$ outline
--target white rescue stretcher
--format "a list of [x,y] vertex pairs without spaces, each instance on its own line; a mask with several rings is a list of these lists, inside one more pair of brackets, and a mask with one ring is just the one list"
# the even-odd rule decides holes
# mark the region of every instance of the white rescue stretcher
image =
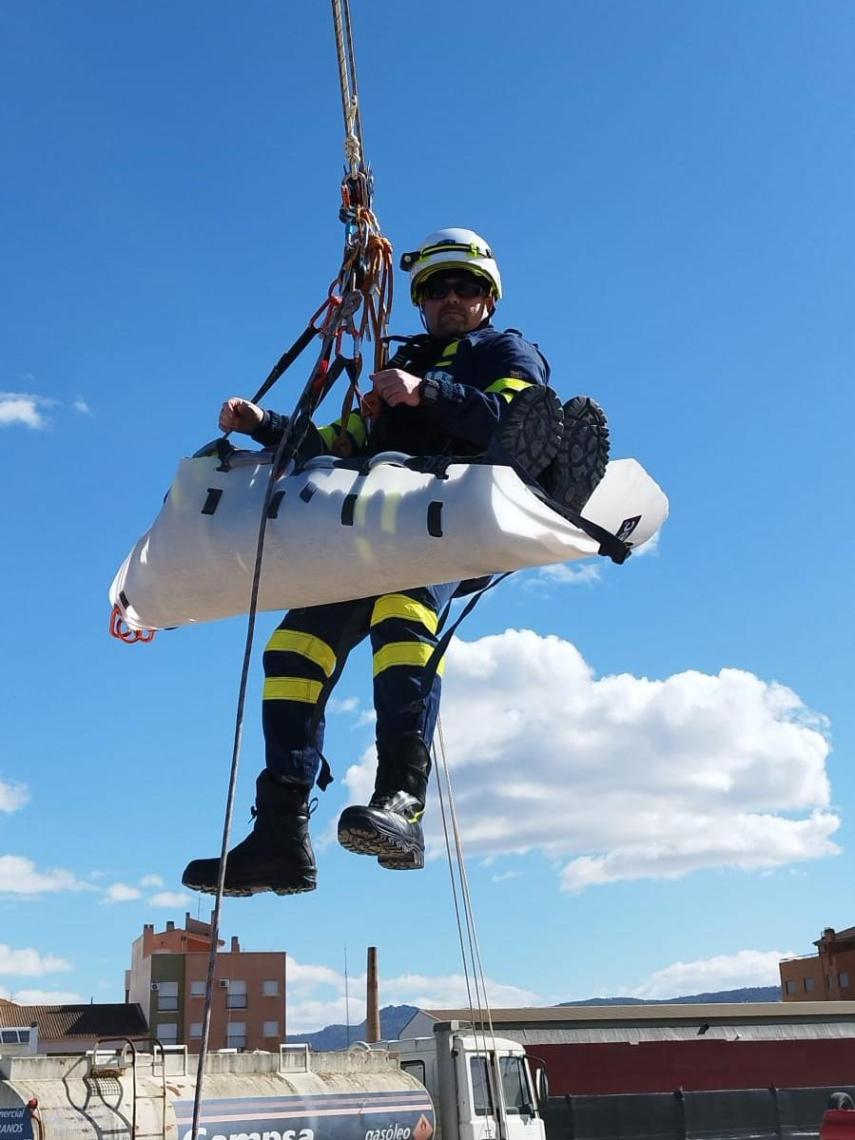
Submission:
[[[395,453],[383,453],[366,460],[350,461],[324,456],[288,468],[274,480],[268,511],[257,609],[282,610],[389,593],[427,584],[471,579],[506,571],[571,561],[599,554],[601,543],[551,508],[512,467],[454,460],[436,464]],[[110,587],[110,600],[130,630],[157,630],[246,613],[249,608],[260,521],[270,476],[271,452],[233,451],[223,463],[216,454],[184,459],[156,520],[127,556]],[[583,516],[634,549],[650,541],[669,514],[667,496],[636,460],[612,460],[584,509]]]

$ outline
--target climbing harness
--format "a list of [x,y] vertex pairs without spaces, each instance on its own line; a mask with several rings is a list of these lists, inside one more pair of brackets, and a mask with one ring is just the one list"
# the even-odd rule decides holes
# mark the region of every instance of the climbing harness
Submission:
[[[297,340],[276,363],[252,403],[261,398],[317,335],[321,341],[320,351],[272,458],[259,524],[237,708],[217,885],[211,924],[211,943],[207,973],[204,1012],[190,1138],[198,1140],[202,1091],[209,1041],[220,919],[240,755],[247,684],[252,651],[265,536],[276,477],[296,455],[309,430],[313,414],[340,374],[346,371],[349,380],[338,443],[342,442],[352,402],[361,398],[357,384],[362,365],[362,340],[373,339],[375,348],[375,369],[381,368],[392,293],[392,246],[383,236],[372,208],[373,179],[364,159],[349,0],[332,0],[333,15],[345,127],[346,172],[341,187],[342,204],[339,216],[346,229],[342,264],[324,299]],[[342,349],[344,337],[351,339],[350,356],[344,356]]]

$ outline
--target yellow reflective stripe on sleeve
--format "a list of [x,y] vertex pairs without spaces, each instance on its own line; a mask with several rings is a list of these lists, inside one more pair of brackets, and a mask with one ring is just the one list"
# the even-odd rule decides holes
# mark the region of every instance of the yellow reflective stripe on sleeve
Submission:
[[353,412],[348,416],[347,431],[352,437],[358,446],[361,447],[365,444],[367,437],[366,427],[360,413]]
[[397,618],[415,622],[425,627],[431,634],[435,634],[438,626],[438,615],[428,607],[402,594],[390,594],[381,597],[375,602],[372,612],[370,623],[372,627],[386,620]]
[[287,700],[304,703],[315,704],[319,699],[322,689],[322,683],[318,681],[311,681],[298,678],[267,678],[264,683],[263,692],[263,700]]
[[266,647],[266,650],[291,652],[301,655],[319,666],[327,677],[331,676],[335,668],[336,658],[333,649],[325,642],[316,636],[296,631],[279,629],[273,633]]
[[[375,677],[390,667],[401,666],[425,666],[433,653],[433,646],[419,642],[396,642],[382,647],[374,655],[374,662],[373,673]],[[444,659],[436,672],[441,675],[444,669]]]
[[530,381],[507,377],[496,380],[485,389],[486,392],[499,394],[516,393],[528,387],[532,386],[533,382]]

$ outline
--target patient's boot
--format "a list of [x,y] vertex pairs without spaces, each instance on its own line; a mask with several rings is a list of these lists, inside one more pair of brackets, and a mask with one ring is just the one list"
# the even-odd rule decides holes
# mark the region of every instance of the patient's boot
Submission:
[[424,840],[421,824],[431,766],[429,751],[421,737],[416,734],[407,734],[400,741],[393,755],[380,754],[374,794],[367,806],[352,805],[343,812],[338,825],[338,838],[341,845],[355,853],[377,856],[381,866],[391,869],[418,869],[424,866]]
[[[267,891],[282,895],[311,891],[316,888],[316,865],[308,832],[310,788],[302,784],[282,783],[265,771],[258,777],[253,831],[228,853],[224,890],[226,896],[246,896]],[[216,893],[220,858],[191,860],[183,873],[182,882],[188,888],[208,893]]]
[[563,432],[560,446],[554,460],[539,479],[546,493],[560,505],[580,512],[603,477],[609,459],[609,433],[605,412],[591,397],[576,396],[563,405]]

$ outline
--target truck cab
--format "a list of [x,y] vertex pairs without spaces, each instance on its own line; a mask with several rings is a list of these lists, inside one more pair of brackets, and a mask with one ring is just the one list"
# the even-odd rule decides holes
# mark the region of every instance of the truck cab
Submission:
[[401,1069],[413,1076],[426,1087],[436,1108],[437,1140],[545,1140],[545,1129],[538,1110],[538,1099],[525,1051],[518,1042],[461,1026],[459,1022],[440,1022],[434,1028],[434,1036],[383,1042],[391,1054],[398,1057]]

